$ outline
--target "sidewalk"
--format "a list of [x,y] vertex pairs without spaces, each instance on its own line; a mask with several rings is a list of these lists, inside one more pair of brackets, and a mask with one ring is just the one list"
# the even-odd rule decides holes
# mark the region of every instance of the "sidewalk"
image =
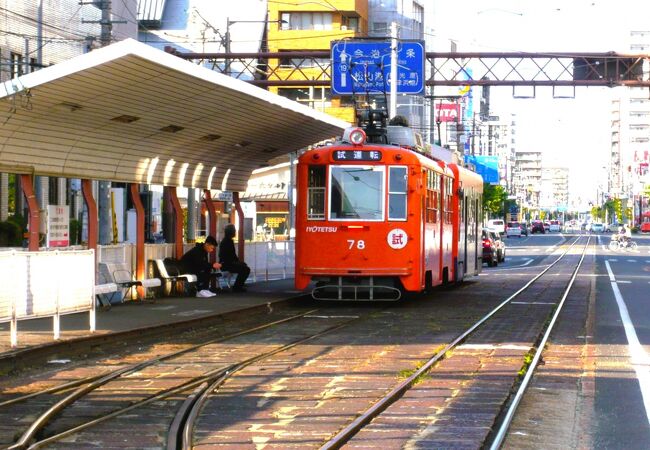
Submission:
[[107,311],[98,307],[96,313],[96,333],[89,332],[89,313],[83,313],[61,316],[60,339],[56,342],[53,338],[52,318],[33,319],[18,322],[18,346],[12,349],[10,345],[10,323],[0,323],[0,368],[10,360],[23,358],[32,352],[55,352],[62,344],[84,340],[101,342],[102,338],[110,334],[143,331],[172,324],[185,322],[247,309],[263,307],[270,303],[278,302],[304,294],[294,289],[292,279],[274,281],[246,284],[247,292],[243,293],[222,292],[211,298],[179,297],[169,297],[157,298],[154,302],[146,301],[131,301],[113,306]]

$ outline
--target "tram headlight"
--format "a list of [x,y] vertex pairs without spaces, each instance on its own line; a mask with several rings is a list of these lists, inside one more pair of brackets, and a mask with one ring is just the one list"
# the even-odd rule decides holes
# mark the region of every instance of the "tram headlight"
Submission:
[[356,128],[350,132],[349,138],[350,142],[354,145],[362,145],[365,143],[366,139],[366,135],[364,131],[360,128]]

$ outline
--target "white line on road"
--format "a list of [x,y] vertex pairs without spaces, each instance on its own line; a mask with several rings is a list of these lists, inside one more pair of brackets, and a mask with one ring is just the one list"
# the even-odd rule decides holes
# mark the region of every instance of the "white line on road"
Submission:
[[619,259],[608,259],[608,261],[615,262],[619,261],[617,260]]
[[629,284],[633,282],[629,280],[628,280],[617,280],[616,282],[620,284]]
[[556,303],[552,302],[511,302],[510,304],[529,305],[556,305]]
[[605,261],[606,267],[610,277],[612,289],[615,297],[628,342],[632,365],[637,375],[642,395],[648,421],[650,424],[650,358],[640,343],[634,327],[630,318],[628,310],[619,289],[608,261]]
[[628,259],[627,262],[636,262],[636,260],[630,259]]

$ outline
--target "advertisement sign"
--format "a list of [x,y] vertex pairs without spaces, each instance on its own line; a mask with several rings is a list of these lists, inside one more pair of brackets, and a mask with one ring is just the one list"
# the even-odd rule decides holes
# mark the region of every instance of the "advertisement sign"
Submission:
[[460,115],[460,105],[456,103],[439,103],[435,105],[436,122],[457,122]]
[[48,205],[47,212],[47,247],[65,247],[69,246],[69,206],[67,205],[62,206],[56,205]]
[[[362,94],[368,92],[382,93],[390,91],[391,53],[390,42],[386,41],[375,42],[361,41],[332,41],[331,52],[332,80],[331,85],[332,93],[336,95],[347,95]],[[420,41],[402,41],[398,43],[397,56],[397,92],[405,94],[421,94],[424,90],[424,64],[425,58],[424,43]]]

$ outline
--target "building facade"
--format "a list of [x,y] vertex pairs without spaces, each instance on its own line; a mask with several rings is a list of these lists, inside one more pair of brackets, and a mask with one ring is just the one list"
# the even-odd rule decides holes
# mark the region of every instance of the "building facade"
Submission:
[[[368,0],[331,0],[326,2],[298,1],[292,3],[268,2],[268,14],[269,26],[267,43],[269,51],[274,52],[307,51],[312,50],[329,50],[331,41],[353,38],[368,35]],[[280,95],[322,111],[351,123],[356,123],[353,98],[345,96],[333,98],[329,87],[277,87],[270,90]],[[272,59],[267,63],[276,69],[278,74],[275,78],[291,79],[291,73],[297,73],[296,67],[300,67],[300,72],[297,76],[307,76],[315,79],[323,73],[318,65],[329,65],[329,59],[321,61],[295,60],[288,58],[282,60]]]
[[[611,103],[611,148],[609,157],[607,186],[604,197],[598,201],[603,201],[609,198],[622,199],[624,215],[623,220],[637,224],[641,221],[642,213],[648,211],[648,196],[644,194],[650,185],[649,165],[650,161],[650,100],[647,88],[631,87],[619,87],[614,92],[615,96]],[[650,52],[650,30],[637,30],[629,31],[629,53],[634,54],[642,54]],[[644,74],[649,71],[650,67],[643,67]]]
[[540,196],[542,184],[542,153],[539,151],[527,151],[515,149],[515,157],[513,175],[513,183],[515,194],[522,206],[530,210],[536,210],[540,208]]
[[[368,35],[372,37],[390,39],[391,23],[396,22],[398,29],[398,39],[425,40],[424,30],[425,4],[424,0],[411,0],[407,1],[397,0],[368,0],[369,9],[368,18],[369,26]],[[409,121],[410,126],[423,135],[426,139],[430,139],[432,124],[431,102],[426,102],[424,96],[408,95],[398,95],[397,104],[397,114],[405,116]]]
[[[0,0],[0,16],[2,20],[0,27],[0,83],[64,61],[114,41],[137,36],[137,0],[104,1],[102,5],[76,0]],[[40,206],[44,210],[48,204],[64,205],[71,200],[66,198],[70,191],[70,180],[44,177],[36,177],[35,189]],[[14,189],[15,203],[9,208],[9,185],[16,186],[10,174],[0,174],[0,221],[7,219],[9,213],[21,213],[23,200],[20,192]],[[103,14],[107,21],[104,27],[100,23]],[[101,7],[107,8],[103,12]]]

